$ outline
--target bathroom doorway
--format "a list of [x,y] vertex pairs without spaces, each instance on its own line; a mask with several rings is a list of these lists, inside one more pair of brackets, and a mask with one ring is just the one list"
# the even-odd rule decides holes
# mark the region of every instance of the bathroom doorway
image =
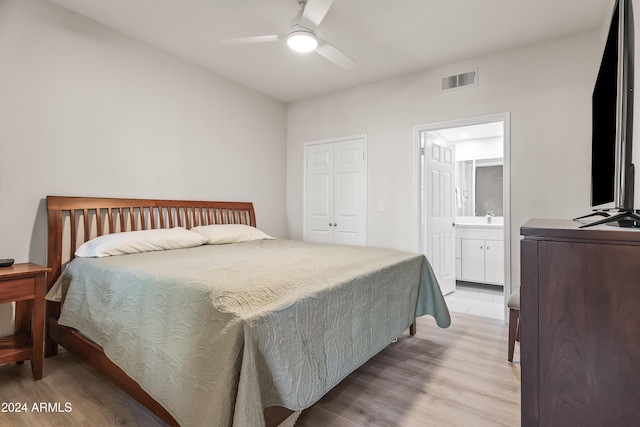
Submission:
[[502,114],[415,127],[418,174],[418,219],[421,251],[427,256],[441,285],[450,310],[503,320],[506,313],[505,295],[510,295],[510,290],[509,151],[509,114]]

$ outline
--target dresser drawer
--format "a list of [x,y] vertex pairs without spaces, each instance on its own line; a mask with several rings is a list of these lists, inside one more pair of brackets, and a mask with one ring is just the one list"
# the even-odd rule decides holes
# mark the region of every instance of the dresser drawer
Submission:
[[0,304],[10,302],[34,298],[35,292],[35,277],[23,278],[1,281],[0,282]]

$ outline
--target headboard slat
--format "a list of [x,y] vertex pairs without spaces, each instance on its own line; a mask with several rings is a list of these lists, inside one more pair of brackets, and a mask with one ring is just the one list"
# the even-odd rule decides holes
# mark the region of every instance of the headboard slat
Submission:
[[115,232],[114,228],[113,213],[113,209],[110,207],[108,207],[108,229],[107,233],[110,233],[108,234]]
[[159,228],[165,228],[164,223],[164,207],[160,207],[158,208],[159,224]]
[[[75,251],[74,247],[77,245],[77,241],[76,220],[76,212],[73,208],[70,212],[70,229],[71,227],[70,234],[70,259],[73,259]],[[62,236],[60,236],[61,238],[62,240]]]
[[90,238],[89,217],[88,213],[88,209],[83,209],[83,214],[84,234],[84,242],[88,241]]
[[145,208],[141,206],[140,208],[139,206],[139,212],[141,225],[141,229],[144,230],[146,229],[145,220]]
[[135,212],[134,207],[129,207],[128,210],[130,221],[131,231],[135,230],[136,229],[135,220]]
[[[155,219],[156,209],[152,208],[154,207],[149,207],[149,213],[150,227],[151,229],[155,229]],[[157,208],[160,210],[161,210],[161,208]]]
[[97,235],[100,236],[103,234],[101,218],[101,210],[102,209],[98,208],[96,210],[96,219]]
[[[120,231],[124,231],[125,230],[125,226],[124,209],[121,207],[118,208],[119,215],[120,227]],[[115,231],[116,230],[112,231],[115,232]]]

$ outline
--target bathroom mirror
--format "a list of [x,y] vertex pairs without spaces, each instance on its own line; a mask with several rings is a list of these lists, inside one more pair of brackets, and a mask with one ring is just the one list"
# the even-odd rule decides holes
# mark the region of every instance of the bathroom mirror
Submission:
[[458,216],[485,216],[489,214],[498,217],[503,217],[503,158],[470,160],[456,162],[456,212]]

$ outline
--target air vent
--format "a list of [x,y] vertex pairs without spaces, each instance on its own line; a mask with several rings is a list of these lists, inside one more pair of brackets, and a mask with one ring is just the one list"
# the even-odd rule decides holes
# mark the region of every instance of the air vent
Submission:
[[476,85],[477,70],[472,71],[460,74],[449,76],[442,78],[442,90],[449,90],[465,86]]

